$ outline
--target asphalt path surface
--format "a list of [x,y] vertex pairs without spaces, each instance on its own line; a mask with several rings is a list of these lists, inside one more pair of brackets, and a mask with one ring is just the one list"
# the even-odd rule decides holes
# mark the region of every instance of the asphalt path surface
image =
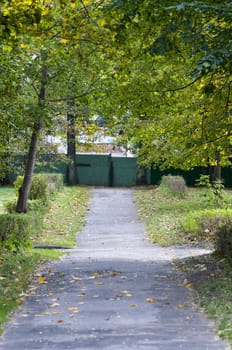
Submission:
[[213,322],[194,305],[188,283],[182,274],[174,269],[172,263],[173,259],[206,253],[204,250],[188,249],[183,247],[161,248],[148,242],[143,224],[138,220],[133,202],[133,189],[118,189],[100,188],[91,190],[91,198],[86,226],[77,238],[77,248],[72,250],[60,261],[50,263],[39,272],[35,282],[31,285],[22,308],[13,315],[7,325],[4,333],[0,338],[0,350],[48,350],[52,349],[63,350],[67,349],[78,350],[119,350],[123,349],[152,350],[225,350],[227,345],[215,335]]

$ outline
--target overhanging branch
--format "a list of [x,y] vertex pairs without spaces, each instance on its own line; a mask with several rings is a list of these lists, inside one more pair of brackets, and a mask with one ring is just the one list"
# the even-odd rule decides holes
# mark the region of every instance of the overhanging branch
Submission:
[[178,91],[183,90],[193,85],[199,80],[202,78],[200,77],[198,77],[192,81],[191,82],[187,84],[173,89],[159,90],[149,90],[147,91],[151,93],[155,92],[164,93],[170,92],[174,92]]

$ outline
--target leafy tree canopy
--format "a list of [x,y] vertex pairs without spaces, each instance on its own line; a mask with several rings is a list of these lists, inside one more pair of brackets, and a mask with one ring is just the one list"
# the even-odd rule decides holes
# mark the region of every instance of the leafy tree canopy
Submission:
[[108,17],[104,26],[109,32],[112,38],[113,44],[116,49],[114,71],[112,75],[115,79],[111,86],[112,99],[109,108],[113,106],[114,111],[116,128],[120,125],[124,132],[124,138],[139,149],[140,158],[144,164],[149,165],[153,163],[177,167],[190,168],[196,165],[215,164],[219,153],[222,162],[226,163],[230,157],[231,151],[232,122],[231,117],[231,56],[232,52],[231,41],[232,6],[231,1],[188,1],[181,3],[177,1],[138,1],[134,0],[122,1],[115,1],[107,5]]

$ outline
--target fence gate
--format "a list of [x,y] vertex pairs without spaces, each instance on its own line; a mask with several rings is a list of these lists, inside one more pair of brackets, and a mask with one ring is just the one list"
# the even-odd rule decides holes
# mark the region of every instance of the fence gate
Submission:
[[147,176],[146,172],[141,171],[137,165],[137,157],[122,157],[107,155],[93,155],[77,154],[77,168],[78,184],[83,185],[106,186],[111,186],[115,187],[124,186],[133,186],[142,183],[147,184]]

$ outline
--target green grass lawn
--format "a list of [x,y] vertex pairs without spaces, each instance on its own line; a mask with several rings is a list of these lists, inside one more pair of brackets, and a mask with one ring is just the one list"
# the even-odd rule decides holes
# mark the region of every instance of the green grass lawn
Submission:
[[[39,236],[33,238],[33,244],[48,247],[46,246],[74,247],[76,243],[76,235],[81,229],[84,224],[88,200],[88,192],[86,188],[76,187],[64,187],[53,199],[41,225],[41,232]],[[35,249],[31,248],[26,251],[21,251],[17,253],[0,250],[0,333],[9,315],[22,301],[26,290],[36,268],[40,264],[50,259],[57,259],[63,254],[62,250],[50,249]],[[3,203],[14,198],[14,192],[12,188],[0,188],[0,195],[1,212],[3,212]]]
[[12,200],[16,199],[16,196],[15,191],[13,187],[3,186],[2,188],[0,185],[0,213],[6,212],[5,211],[4,204]]
[[[146,222],[147,231],[149,235],[151,242],[164,246],[187,243],[194,244],[205,244],[210,243],[211,235],[205,233],[205,231],[211,223],[210,218],[215,215],[232,216],[232,193],[228,191],[228,201],[230,208],[226,209],[219,209],[211,206],[204,190],[192,188],[188,188],[184,196],[174,196],[167,192],[162,188],[152,188],[148,190],[147,189],[137,192],[135,200],[137,207],[139,217]],[[202,228],[198,225],[197,218],[209,216],[208,222]]]
[[[232,192],[227,192],[228,209],[217,209],[212,206],[204,190],[189,188],[183,196],[173,196],[160,187],[137,191],[135,201],[140,219],[144,221],[151,241],[164,246],[184,244],[190,244],[213,247],[214,238],[213,234],[214,230],[214,216],[225,216],[232,217]],[[216,320],[218,334],[228,341],[232,347],[232,266],[230,262],[215,255],[215,254],[175,261],[176,266],[185,273],[188,281],[191,285],[196,300],[199,306],[203,308],[210,316]]]

